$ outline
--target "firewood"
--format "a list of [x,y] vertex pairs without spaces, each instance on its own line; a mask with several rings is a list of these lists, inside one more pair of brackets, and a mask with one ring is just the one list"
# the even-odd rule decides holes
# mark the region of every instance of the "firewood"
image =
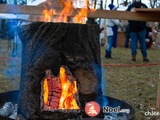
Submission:
[[[80,92],[84,94],[90,94],[96,92],[97,79],[95,74],[93,74],[95,73],[87,70],[80,69],[78,69],[74,71],[76,73],[74,73],[79,82]],[[92,83],[91,81],[92,79]]]

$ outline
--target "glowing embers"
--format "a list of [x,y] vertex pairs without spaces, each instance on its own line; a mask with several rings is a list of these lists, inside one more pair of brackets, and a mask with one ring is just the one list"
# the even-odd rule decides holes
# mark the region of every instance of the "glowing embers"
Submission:
[[51,70],[46,70],[46,74],[44,79],[42,80],[41,89],[42,87],[41,96],[41,105],[42,111],[45,110],[50,110],[63,109],[61,110],[68,109],[74,109],[78,110],[79,108],[78,104],[77,103],[76,99],[78,95],[77,90],[78,92],[77,85],[75,78],[74,78],[71,73],[66,67],[62,66],[60,67],[59,76],[57,77],[53,75]]

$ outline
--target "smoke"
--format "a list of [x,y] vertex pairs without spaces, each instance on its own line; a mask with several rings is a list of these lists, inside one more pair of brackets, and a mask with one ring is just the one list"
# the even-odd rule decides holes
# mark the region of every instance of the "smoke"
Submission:
[[104,74],[104,70],[102,68],[102,79],[101,84],[102,90],[103,94],[102,92],[102,97],[103,101],[102,106],[107,106],[108,104],[108,100],[106,96],[105,95],[106,86],[107,86],[105,81]]
[[3,73],[7,79],[8,78],[10,80],[15,80],[20,78],[20,70],[21,66],[20,68],[21,62],[21,51],[22,47],[21,42],[18,35],[16,31],[16,27],[15,23],[11,22],[12,23],[8,23],[9,28],[7,34],[8,46],[9,47],[4,49],[8,49],[8,53],[6,53],[6,58],[5,56],[6,60],[6,66],[3,71]]
[[8,59],[10,60],[6,61],[6,66],[3,71],[3,73],[7,79],[8,78],[10,80],[14,80],[19,79],[20,75],[20,60]]
[[99,91],[99,90],[103,92],[101,93],[96,93],[100,95],[98,96],[96,102],[98,102],[102,109],[103,106],[107,106],[108,104],[108,100],[106,96],[105,95],[105,86],[106,88],[105,80],[103,74],[104,73],[103,70],[100,65],[96,64],[92,64],[92,68],[93,67],[95,72],[98,77],[98,86],[97,91]]

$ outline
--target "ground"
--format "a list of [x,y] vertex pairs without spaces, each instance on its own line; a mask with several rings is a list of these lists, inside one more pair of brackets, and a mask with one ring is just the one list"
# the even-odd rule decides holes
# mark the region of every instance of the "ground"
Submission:
[[[160,120],[160,116],[145,116],[144,113],[148,111],[153,110],[155,111],[156,107],[157,91],[157,86],[159,78],[159,72],[160,70],[158,65],[157,64],[160,60],[160,50],[154,48],[148,49],[148,55],[150,59],[150,63],[144,63],[142,60],[141,54],[139,48],[138,50],[137,61],[135,62],[131,62],[130,48],[126,48],[118,47],[113,49],[113,59],[107,59],[104,57],[105,51],[105,47],[101,47],[101,56],[103,72],[103,76],[105,84],[104,93],[108,96],[110,96],[116,98],[125,102],[131,105],[136,111],[136,116],[135,120]],[[20,63],[19,52],[12,48],[14,44],[7,40],[2,40],[0,43],[0,78],[0,93],[8,91],[16,90],[19,88],[20,74]]]
[[[140,50],[138,48],[137,62],[131,62],[130,48],[119,48],[113,49],[113,59],[105,59],[104,55],[105,53],[105,47],[102,47],[101,49],[102,65],[105,66],[103,71],[105,82],[106,90],[105,88],[106,95],[122,100],[132,105],[136,111],[136,120],[160,120],[160,116],[145,116],[144,113],[148,111],[155,111],[156,107],[157,91],[157,86],[159,78],[159,70],[160,70],[158,65],[155,64],[159,64],[160,58],[159,53],[160,55],[160,50],[156,49],[148,49],[148,55],[150,59],[150,63],[143,63],[142,58]],[[147,66],[147,65],[151,65],[152,66]]]

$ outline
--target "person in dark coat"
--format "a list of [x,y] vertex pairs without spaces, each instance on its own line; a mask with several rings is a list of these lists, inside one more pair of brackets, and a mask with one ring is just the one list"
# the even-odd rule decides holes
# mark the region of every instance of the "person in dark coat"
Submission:
[[[136,61],[137,47],[137,43],[139,39],[140,47],[141,51],[144,63],[145,62],[149,62],[149,59],[147,57],[147,52],[145,38],[146,40],[146,22],[144,21],[138,21],[131,20],[127,21],[129,22],[129,29],[131,41],[131,53],[132,57],[131,61]],[[137,1],[131,4],[127,9],[127,11],[134,11],[135,8],[148,8],[145,4],[141,2],[141,0],[139,1],[137,3]]]
[[125,27],[125,32],[124,30],[125,36],[125,42],[124,46],[125,48],[129,48],[130,44],[129,46],[130,42],[130,36],[129,29],[129,25],[128,23]]

